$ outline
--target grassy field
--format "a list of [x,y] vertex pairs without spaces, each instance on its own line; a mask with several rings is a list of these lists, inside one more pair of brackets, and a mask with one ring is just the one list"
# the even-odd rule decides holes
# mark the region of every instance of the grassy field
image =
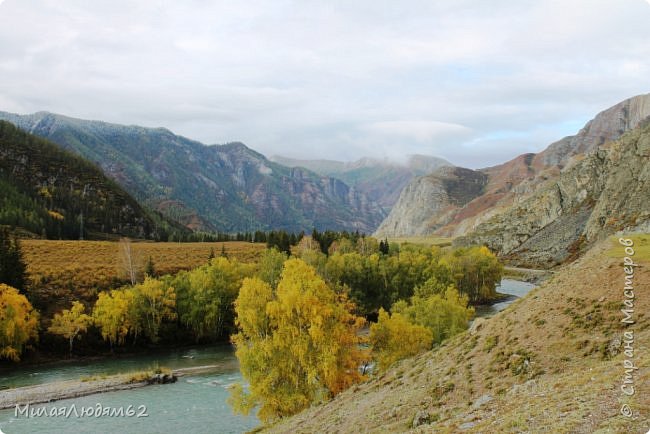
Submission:
[[[623,238],[630,239],[634,242],[633,247],[635,254],[631,257],[636,261],[650,261],[650,234],[646,233],[641,234],[627,235]],[[624,246],[618,242],[618,237],[612,237],[611,239],[613,246],[607,253],[609,257],[622,258],[626,255]]]
[[[41,301],[41,308],[57,310],[62,306],[68,307],[72,300],[77,299],[92,303],[99,291],[118,287],[128,282],[127,275],[120,252],[119,242],[98,241],[22,240],[21,244],[31,283],[28,291]],[[151,257],[157,275],[173,274],[181,270],[188,270],[207,263],[212,248],[218,256],[224,246],[227,256],[246,262],[252,261],[265,249],[265,244],[254,244],[246,242],[204,243],[173,243],[133,242],[131,248],[137,269],[142,273],[147,261]]]
[[446,237],[430,236],[414,236],[412,237],[400,237],[388,238],[389,242],[395,242],[401,244],[405,243],[426,245],[429,246],[435,245],[443,247],[451,245],[453,238]]

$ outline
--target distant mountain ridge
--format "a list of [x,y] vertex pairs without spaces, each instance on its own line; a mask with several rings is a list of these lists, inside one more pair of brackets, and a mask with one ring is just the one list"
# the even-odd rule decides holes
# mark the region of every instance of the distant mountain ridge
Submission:
[[232,232],[239,231],[278,229],[293,231],[320,229],[373,231],[385,216],[385,212],[362,193],[337,179],[318,175],[306,169],[286,167],[271,161],[240,143],[208,146],[175,134],[165,128],[148,128],[82,120],[44,112],[27,115],[0,112],[0,117],[31,133],[48,139],[98,164],[105,172],[139,200],[194,229],[215,230]]
[[[587,155],[596,151],[605,144],[618,139],[625,133],[642,125],[650,116],[650,93],[627,99],[601,112],[585,125],[576,135],[567,137],[551,144],[543,151],[537,154],[524,154],[500,165],[464,173],[469,177],[487,176],[486,182],[481,190],[473,190],[474,197],[464,203],[454,203],[448,199],[447,188],[442,177],[435,172],[424,181],[418,178],[408,187],[404,189],[397,204],[376,232],[376,236],[405,236],[435,234],[447,236],[459,236],[468,234],[484,223],[509,210],[533,195],[543,184],[559,179],[562,171]],[[415,209],[418,203],[426,203],[430,212],[423,213]]]
[[400,193],[413,178],[431,173],[441,167],[454,167],[451,163],[439,157],[420,155],[409,155],[403,163],[387,159],[362,158],[352,162],[346,162],[331,160],[305,160],[295,159],[279,156],[274,156],[270,159],[286,166],[293,167],[303,167],[321,175],[337,178],[366,194],[369,199],[375,202],[388,212],[396,203]]

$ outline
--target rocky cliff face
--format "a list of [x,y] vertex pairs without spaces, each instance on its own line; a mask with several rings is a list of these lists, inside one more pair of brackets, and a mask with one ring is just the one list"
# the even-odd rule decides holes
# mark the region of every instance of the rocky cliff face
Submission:
[[260,154],[239,143],[216,146],[207,146],[174,134],[163,128],[155,129],[82,120],[46,113],[23,116],[0,112],[0,119],[5,119],[28,131],[48,139],[97,163],[107,175],[114,179],[140,200],[193,228],[226,231],[241,231],[279,229],[294,231],[317,229],[373,231],[386,215],[382,209],[357,190],[336,179],[320,176],[308,170],[291,168],[270,161]]
[[[506,211],[513,205],[524,201],[544,183],[558,178],[562,170],[573,161],[607,143],[617,139],[624,133],[637,127],[650,116],[650,93],[628,99],[600,113],[574,136],[566,137],[552,144],[540,154],[523,154],[510,161],[498,166],[482,169],[477,171],[487,176],[487,183],[480,194],[460,206],[453,206],[444,202],[445,192],[439,192],[434,196],[430,196],[431,200],[442,200],[438,204],[422,203],[420,199],[427,196],[426,191],[416,192],[418,188],[427,188],[425,184],[416,181],[405,189],[399,201],[400,207],[395,207],[376,233],[382,236],[397,236],[420,235],[435,233],[446,236],[461,236],[473,230],[496,215]],[[409,205],[411,198],[420,200]]]
[[449,222],[450,213],[482,194],[487,182],[487,176],[480,172],[469,169],[449,167],[444,167],[437,170],[433,174],[416,178],[402,192],[397,203],[388,216],[377,230],[375,235],[379,237],[390,236],[415,235],[424,235],[432,232]]
[[650,209],[647,202],[650,195],[650,124],[626,134],[618,141],[607,144],[570,163],[556,180],[549,181],[539,187],[530,197],[479,225],[474,232],[455,241],[459,245],[484,244],[521,265],[549,267],[563,262],[575,256],[586,246],[617,231],[647,230],[650,225]]
[[574,136],[564,138],[552,144],[545,150],[537,155],[533,164],[538,167],[559,166],[563,167],[568,161],[573,156],[590,152],[606,142],[618,139],[622,134],[635,128],[650,115],[650,93],[633,97],[623,101],[608,109],[603,111],[590,121]]

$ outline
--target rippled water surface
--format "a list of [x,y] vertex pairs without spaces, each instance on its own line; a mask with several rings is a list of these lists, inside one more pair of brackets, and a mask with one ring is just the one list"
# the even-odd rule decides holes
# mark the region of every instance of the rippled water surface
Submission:
[[186,349],[169,352],[79,364],[52,365],[45,368],[30,368],[2,375],[1,383],[3,387],[35,384],[70,379],[78,379],[86,375],[111,374],[148,368],[156,364],[172,368],[212,365],[220,365],[214,373],[181,377],[176,384],[156,385],[133,390],[113,392],[35,406],[34,408],[44,407],[48,412],[65,407],[70,409],[73,404],[80,415],[82,407],[98,406],[127,409],[130,404],[137,411],[139,406],[146,406],[147,417],[74,417],[40,417],[28,418],[23,415],[16,417],[14,409],[0,411],[0,429],[5,433],[184,433],[239,433],[247,431],[258,425],[258,420],[254,416],[245,417],[233,415],[226,401],[228,394],[227,386],[241,380],[231,346],[212,346],[193,349]]

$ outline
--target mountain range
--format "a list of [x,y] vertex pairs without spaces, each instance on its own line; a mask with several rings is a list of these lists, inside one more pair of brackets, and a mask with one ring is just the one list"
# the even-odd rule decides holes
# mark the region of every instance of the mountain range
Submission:
[[[650,94],[630,98],[598,114],[576,134],[551,143],[543,152],[523,154],[500,165],[477,170],[458,167],[440,158],[417,155],[408,156],[403,163],[366,158],[353,162],[326,160],[298,160],[277,156],[268,158],[238,142],[221,145],[206,145],[175,134],[165,128],[147,128],[76,119],[46,112],[24,115],[0,112],[0,117],[27,132],[46,139],[93,163],[147,209],[152,209],[190,229],[229,232],[280,229],[294,232],[327,229],[372,232],[378,237],[433,235],[457,237],[457,243],[480,242],[522,263],[548,266],[566,260],[571,254],[558,254],[559,250],[575,249],[612,231],[644,224],[649,219],[638,200],[648,196],[644,168],[648,160],[643,150],[645,130],[639,130],[642,137],[628,138],[627,134],[644,126],[650,116]],[[608,216],[592,216],[598,202],[611,204]],[[631,159],[627,166],[619,167],[610,159],[619,154]],[[638,187],[635,194],[628,198],[620,186],[627,182]],[[567,232],[559,238],[547,236],[556,226]],[[546,253],[534,257],[527,253],[533,245]],[[536,244],[541,239],[554,241]]]
[[319,175],[305,168],[291,168],[274,162],[240,143],[208,146],[175,134],[164,128],[147,128],[76,119],[46,112],[24,115],[0,112],[0,118],[13,123],[25,131],[47,139],[97,164],[102,170],[140,201],[192,229],[228,232],[279,229],[295,232],[312,228],[372,232],[386,216],[384,210],[358,190],[333,177]]

